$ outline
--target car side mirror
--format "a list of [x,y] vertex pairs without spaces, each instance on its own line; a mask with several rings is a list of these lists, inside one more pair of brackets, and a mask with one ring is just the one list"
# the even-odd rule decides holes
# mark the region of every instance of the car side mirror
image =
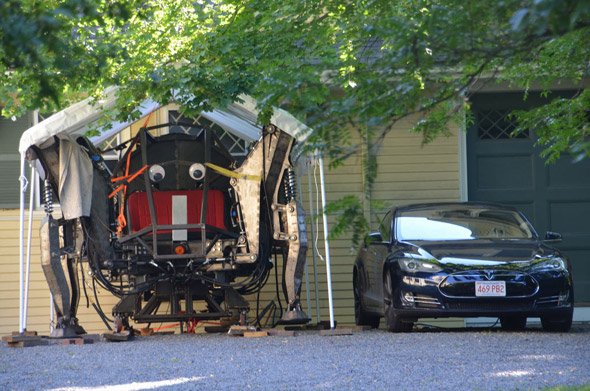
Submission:
[[372,231],[366,236],[365,241],[365,246],[376,243],[382,243],[383,239],[382,234],[378,231]]
[[562,240],[562,235],[559,233],[555,232],[547,231],[545,235],[544,241],[549,242],[561,242]]

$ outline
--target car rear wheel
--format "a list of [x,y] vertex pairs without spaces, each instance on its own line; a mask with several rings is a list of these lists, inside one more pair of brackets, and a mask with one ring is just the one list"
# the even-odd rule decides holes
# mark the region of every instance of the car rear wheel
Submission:
[[521,331],[526,328],[527,318],[524,316],[505,316],[500,318],[500,322],[502,330],[513,331]]
[[394,307],[394,297],[395,292],[392,281],[391,272],[387,270],[384,277],[384,313],[387,327],[390,332],[408,332],[412,330],[413,326],[413,322],[401,318]]
[[569,314],[562,317],[558,317],[552,316],[541,317],[541,322],[543,330],[551,332],[568,332],[571,328],[573,316],[573,312]]
[[380,317],[366,312],[365,311],[362,306],[361,295],[361,283],[358,276],[356,269],[353,276],[354,309],[355,311],[355,321],[356,325],[361,326],[369,326],[372,328],[378,328],[380,321]]

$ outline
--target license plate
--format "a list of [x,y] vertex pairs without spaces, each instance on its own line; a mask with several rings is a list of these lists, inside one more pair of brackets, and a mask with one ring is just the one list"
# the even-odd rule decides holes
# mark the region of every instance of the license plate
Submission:
[[482,296],[486,297],[493,296],[506,296],[506,285],[505,281],[475,281],[475,296]]

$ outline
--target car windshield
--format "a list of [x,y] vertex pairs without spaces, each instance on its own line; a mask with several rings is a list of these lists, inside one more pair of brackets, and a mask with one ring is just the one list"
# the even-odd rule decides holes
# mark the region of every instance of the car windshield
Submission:
[[439,208],[407,210],[398,212],[395,222],[396,236],[398,240],[463,240],[486,239],[532,239],[535,234],[533,229],[527,221],[518,213],[514,211],[480,206],[468,207],[453,206],[449,207],[444,206]]

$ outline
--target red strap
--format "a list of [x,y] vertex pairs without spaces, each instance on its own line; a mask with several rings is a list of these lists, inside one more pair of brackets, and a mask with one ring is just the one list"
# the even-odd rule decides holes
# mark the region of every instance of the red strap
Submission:
[[117,187],[109,194],[109,198],[111,198],[115,195],[120,191],[122,190],[126,190],[128,184],[132,182],[134,180],[148,168],[148,165],[145,165],[139,170],[133,174],[129,176],[129,175],[124,176],[111,179],[112,183],[113,182],[125,181],[126,183],[122,184]]

